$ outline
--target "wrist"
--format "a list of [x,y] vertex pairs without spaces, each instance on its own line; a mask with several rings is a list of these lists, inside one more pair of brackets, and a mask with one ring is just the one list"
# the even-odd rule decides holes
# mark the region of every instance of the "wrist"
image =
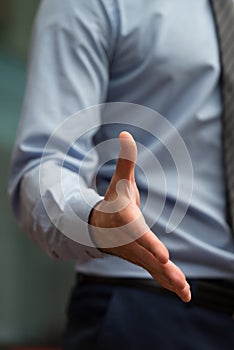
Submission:
[[102,201],[102,200],[98,202],[92,209],[89,216],[89,219],[88,223],[92,226],[99,227],[99,223],[97,222],[99,222],[98,218],[100,217],[101,211],[98,210],[98,208],[99,208]]

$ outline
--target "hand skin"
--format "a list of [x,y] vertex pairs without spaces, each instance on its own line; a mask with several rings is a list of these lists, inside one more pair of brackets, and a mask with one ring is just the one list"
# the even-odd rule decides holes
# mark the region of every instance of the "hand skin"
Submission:
[[[135,181],[134,172],[137,155],[137,148],[133,138],[128,132],[124,131],[119,135],[120,147],[120,151],[115,171],[105,195],[104,200],[99,203],[92,211],[89,223],[92,225],[92,235],[95,242],[101,251],[120,257],[142,267],[149,272],[154,279],[163,287],[175,293],[185,302],[189,302],[191,299],[190,287],[183,273],[169,258],[169,252],[165,246],[150,229],[147,225],[141,225],[144,219],[140,209],[140,198],[138,189]],[[126,237],[126,244],[116,244],[116,237]],[[105,234],[101,233],[101,228],[114,228],[114,234],[107,234],[109,230],[104,230]],[[130,222],[130,230],[121,229]],[[135,240],[130,231],[138,233]],[[142,231],[142,234],[138,234]]]

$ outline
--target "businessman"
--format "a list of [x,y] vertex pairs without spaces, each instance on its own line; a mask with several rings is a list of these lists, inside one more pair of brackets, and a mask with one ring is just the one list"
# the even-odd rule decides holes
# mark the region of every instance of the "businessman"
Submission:
[[[234,115],[234,6],[232,0],[162,0],[46,0],[41,3],[35,23],[32,42],[27,86],[20,125],[12,160],[9,188],[13,210],[19,223],[28,235],[44,248],[50,256],[59,259],[75,259],[77,279],[70,301],[67,314],[68,318],[63,341],[63,349],[229,349],[234,342],[234,236],[233,232],[234,204],[234,163],[233,154],[234,140],[232,119]],[[140,113],[136,114],[133,126],[124,125],[123,119],[104,121],[98,113],[94,117],[97,128],[91,128],[88,119],[82,118],[77,122],[77,130],[82,129],[85,133],[74,143],[55,134],[53,148],[48,152],[44,152],[47,142],[58,126],[73,114],[99,104],[115,102],[136,104],[160,113],[179,133],[190,155],[194,172],[192,196],[185,217],[171,234],[166,234],[166,227],[173,207],[177,200],[177,190],[174,165],[165,149],[153,135],[158,126]],[[142,149],[137,153],[136,141],[151,151],[161,164],[167,183],[167,192],[163,193],[153,167],[147,166],[144,170],[152,180],[147,185],[142,172],[136,166],[138,159],[146,157]],[[77,233],[89,236],[94,246],[83,245],[78,240],[72,240],[67,233],[73,224],[66,214],[67,202],[88,227],[77,227]],[[119,136],[120,152],[116,145],[86,157],[92,148]],[[115,236],[106,234],[107,230],[135,237],[125,244],[114,244]],[[63,192],[65,201],[61,199],[55,176],[62,168],[64,177]],[[165,194],[165,208],[153,226],[149,223],[154,221],[157,204]],[[104,163],[99,169],[99,160],[109,153],[118,160]],[[63,233],[47,213],[54,209],[56,222],[63,223]],[[155,200],[145,213],[142,208],[149,195]],[[151,132],[135,127],[143,117]],[[168,128],[167,137],[173,145],[175,133]],[[65,163],[64,143],[70,145]],[[183,177],[180,182],[186,184],[190,179]],[[121,229],[131,223],[129,232]],[[186,204],[179,198],[180,209]],[[96,176],[97,190],[92,184]]]

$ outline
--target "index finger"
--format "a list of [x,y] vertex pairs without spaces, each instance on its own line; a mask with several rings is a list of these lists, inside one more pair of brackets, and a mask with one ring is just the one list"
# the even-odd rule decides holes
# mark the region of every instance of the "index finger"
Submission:
[[136,240],[138,241],[137,242],[143,247],[153,254],[160,263],[164,264],[168,262],[169,258],[169,253],[167,248],[166,247],[157,237],[150,229],[149,231]]

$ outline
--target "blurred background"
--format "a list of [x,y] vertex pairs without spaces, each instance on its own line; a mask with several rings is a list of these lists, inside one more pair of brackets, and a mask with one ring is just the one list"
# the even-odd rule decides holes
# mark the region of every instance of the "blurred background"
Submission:
[[20,231],[15,222],[10,209],[7,194],[7,176],[11,152],[19,119],[26,78],[27,55],[32,23],[40,0],[0,0],[0,128],[0,239],[0,349],[17,346],[38,345],[57,345],[63,330],[67,300],[74,277],[72,263],[65,263],[52,261]]

